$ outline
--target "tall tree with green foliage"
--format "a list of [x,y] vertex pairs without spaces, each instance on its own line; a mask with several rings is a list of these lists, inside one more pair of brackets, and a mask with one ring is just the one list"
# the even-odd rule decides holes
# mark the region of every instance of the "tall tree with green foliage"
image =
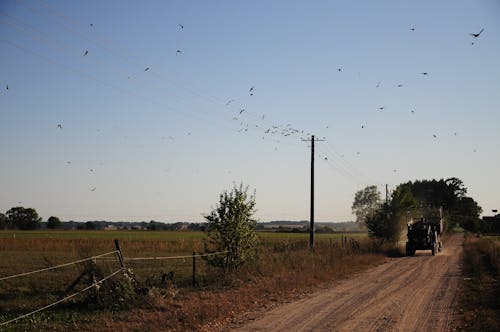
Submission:
[[452,177],[452,178],[436,180],[419,180],[412,182],[403,183],[398,186],[406,187],[411,191],[417,202],[423,215],[425,211],[434,210],[443,207],[446,221],[447,229],[450,229],[459,226],[467,230],[473,231],[477,231],[480,222],[479,217],[482,210],[477,203],[470,197],[466,196],[467,190],[462,180]]
[[6,229],[8,226],[8,220],[7,216],[1,213],[0,214],[0,229]]
[[365,221],[370,237],[382,239],[382,240],[393,243],[399,241],[405,228],[408,217],[415,209],[417,204],[415,199],[409,188],[406,186],[398,186],[391,195],[390,201],[383,204],[373,213],[367,216]]
[[256,248],[258,240],[256,232],[257,221],[253,216],[255,212],[255,194],[249,195],[248,188],[240,184],[239,187],[234,186],[230,192],[226,191],[220,195],[218,205],[204,218],[208,221],[206,230],[210,243],[210,247],[215,247],[215,251],[228,251],[225,256],[216,255],[208,257],[208,262],[216,266],[222,266],[228,269],[236,269],[246,262],[252,260],[256,254]]
[[52,216],[48,218],[47,223],[47,228],[51,229],[55,229],[60,227],[61,226],[61,222],[59,218],[54,216]]
[[18,207],[14,207],[6,212],[6,214],[9,220],[9,224],[13,227],[22,230],[30,230],[39,228],[41,224],[41,219],[35,209],[31,208]]
[[475,200],[469,197],[461,197],[456,209],[454,209],[451,218],[459,225],[464,229],[475,233],[480,232],[482,227],[481,223],[480,214],[482,213],[482,209]]
[[356,192],[352,206],[352,211],[356,216],[356,222],[365,222],[367,217],[371,216],[378,210],[381,205],[381,195],[376,186],[368,186],[363,189]]

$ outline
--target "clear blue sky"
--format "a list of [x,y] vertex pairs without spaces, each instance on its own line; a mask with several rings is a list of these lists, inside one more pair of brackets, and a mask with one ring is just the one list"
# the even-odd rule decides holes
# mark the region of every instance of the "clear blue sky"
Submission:
[[[241,182],[256,191],[258,218],[262,221],[281,219],[304,220],[309,218],[309,183],[310,149],[302,139],[314,134],[325,141],[316,143],[316,220],[323,221],[353,220],[350,209],[355,192],[369,185],[393,188],[400,183],[420,179],[460,178],[487,215],[500,205],[498,193],[500,156],[500,3],[493,1],[99,1],[0,0],[0,212],[19,205],[35,208],[44,219],[54,214],[64,220],[114,220],[201,221],[216,203],[220,193]],[[469,35],[483,30],[478,38]]]

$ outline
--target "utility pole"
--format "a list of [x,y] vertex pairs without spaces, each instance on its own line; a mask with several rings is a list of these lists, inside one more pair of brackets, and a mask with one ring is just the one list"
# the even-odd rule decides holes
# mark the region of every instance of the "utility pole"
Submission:
[[[309,236],[310,248],[311,250],[314,249],[314,230],[315,232],[314,223],[314,145],[315,141],[325,141],[323,140],[315,140],[315,136],[313,134],[311,137],[311,181],[310,202],[310,238]],[[302,140],[305,141],[309,141],[307,140]]]
[[388,202],[388,184],[386,184],[385,187],[386,199],[385,200],[387,204]]

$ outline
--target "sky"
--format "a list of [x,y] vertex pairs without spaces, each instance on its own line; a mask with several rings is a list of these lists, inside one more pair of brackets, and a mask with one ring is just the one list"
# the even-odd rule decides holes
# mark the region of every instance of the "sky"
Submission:
[[500,156],[500,3],[496,1],[233,1],[122,1],[0,0],[0,213],[15,206],[34,207],[43,219],[57,215],[61,220],[158,221],[199,221],[215,207],[221,193],[241,183],[255,193],[258,220],[309,220],[311,134],[319,140],[315,144],[315,221],[354,221],[351,208],[355,192],[369,185],[377,185],[384,198],[386,183],[390,191],[402,182],[459,177],[487,216],[500,207],[498,192]]

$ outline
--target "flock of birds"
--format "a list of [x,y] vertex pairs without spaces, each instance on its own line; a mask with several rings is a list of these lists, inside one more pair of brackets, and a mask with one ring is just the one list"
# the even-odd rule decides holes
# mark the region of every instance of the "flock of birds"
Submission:
[[[253,117],[247,111],[245,107],[236,107],[237,99],[230,99],[225,102],[225,105],[228,109],[233,110],[232,120],[239,124],[239,128],[236,132],[247,132],[253,129],[257,129],[260,133],[261,138],[272,137],[275,142],[280,143],[279,137],[285,137],[296,136],[304,141],[304,137],[310,137],[311,133],[305,131],[294,127],[290,124],[266,124],[266,114],[259,115],[258,117]],[[470,45],[474,45],[484,31],[484,27],[478,33],[469,33],[473,39]],[[256,91],[255,85],[248,88],[248,97],[255,97]],[[90,54],[90,50],[83,50],[82,57],[88,57]],[[184,54],[183,50],[177,49],[175,52],[176,56],[180,56]],[[424,71],[419,74],[423,77],[430,76],[429,72]],[[185,29],[184,25],[179,23],[176,27],[181,31]],[[58,123],[56,128],[63,131],[63,123]],[[382,111],[386,110],[385,106],[379,106],[377,110]],[[151,67],[144,67],[143,72],[151,71]],[[89,188],[91,192],[96,191],[97,187],[93,186]],[[377,81],[375,87],[378,88],[381,86],[381,81]],[[328,161],[328,156],[320,156],[323,160]],[[416,27],[410,27],[411,33],[416,31]],[[344,70],[339,66],[336,70],[340,73]],[[361,124],[361,129],[366,129],[366,123]],[[4,90],[9,91],[10,87],[7,83]],[[396,88],[402,88],[403,84],[396,84]],[[432,136],[435,139],[439,138],[435,132]],[[176,138],[172,136],[167,137],[172,141]],[[89,27],[94,28],[94,24],[90,23]],[[71,161],[67,161],[66,164],[71,166]],[[415,114],[415,110],[411,109],[411,114]],[[91,168],[89,170],[92,174],[95,170]],[[455,131],[454,136],[458,135]],[[355,154],[360,155],[359,151]],[[162,139],[166,139],[163,135]],[[398,170],[392,170],[395,172]],[[187,134],[190,135],[189,131]],[[339,156],[344,157],[344,155]]]

